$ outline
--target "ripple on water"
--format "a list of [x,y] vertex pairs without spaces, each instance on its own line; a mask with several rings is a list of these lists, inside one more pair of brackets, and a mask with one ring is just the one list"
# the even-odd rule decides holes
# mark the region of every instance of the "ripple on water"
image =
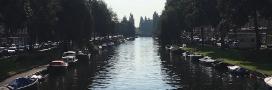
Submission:
[[263,82],[246,78],[233,76],[228,73],[219,72],[213,68],[201,65],[201,64],[190,62],[190,60],[185,60],[177,56],[169,56],[169,53],[166,53],[160,50],[156,42],[151,38],[138,38],[134,41],[130,41],[119,45],[113,48],[113,51],[104,52],[102,55],[92,56],[93,62],[89,63],[84,63],[75,68],[75,70],[71,70],[67,73],[62,76],[55,77],[49,80],[49,81],[43,90],[83,90],[87,89],[92,90],[170,90],[174,89],[195,90],[265,90]]

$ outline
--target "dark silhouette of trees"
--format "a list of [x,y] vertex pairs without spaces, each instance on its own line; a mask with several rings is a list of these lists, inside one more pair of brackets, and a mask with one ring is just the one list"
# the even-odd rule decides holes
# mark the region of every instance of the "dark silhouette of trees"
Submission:
[[255,30],[256,36],[256,48],[259,49],[261,45],[261,37],[259,28],[260,26],[260,20],[266,20],[271,21],[271,8],[272,2],[269,0],[260,0],[262,1],[254,0],[167,0],[165,8],[160,17],[160,32],[159,37],[161,42],[165,44],[169,44],[173,43],[178,42],[178,40],[181,36],[185,39],[193,42],[194,36],[200,38],[199,43],[203,45],[203,44],[208,42],[210,38],[206,37],[208,36],[213,38],[217,38],[221,42],[224,48],[226,43],[225,39],[230,32],[235,33],[240,30],[241,27],[249,27],[245,24],[251,23]]
[[[37,42],[54,41],[72,41],[77,43],[75,44],[82,44],[92,38],[90,37],[101,36],[106,36],[118,34],[122,34],[126,36],[135,36],[135,31],[134,18],[132,14],[130,15],[129,20],[124,20],[120,23],[116,14],[109,8],[107,6],[105,2],[101,0],[40,0],[0,0],[0,23],[4,25],[5,29],[5,33],[7,37],[13,36],[17,33],[22,29],[27,30],[29,39],[29,44],[33,44]],[[119,27],[125,28],[124,31],[120,32]]]
[[144,17],[146,18],[141,17],[140,19],[139,30],[139,35],[142,36],[149,37],[153,36],[157,36],[160,32],[159,27],[160,29],[159,25],[160,21],[160,17],[157,12],[154,12],[153,17],[153,19],[148,18]]
[[153,20],[145,17],[143,20],[143,17],[141,17],[140,22],[139,31],[139,35],[142,36],[151,37],[153,33],[152,34],[153,30]]
[[157,36],[160,32],[159,30],[160,28],[159,29],[160,21],[159,23],[160,17],[157,12],[154,12],[153,17],[153,35]]
[[18,30],[19,29],[23,29],[23,26],[24,28],[26,18],[24,14],[24,5],[23,7],[24,2],[21,0],[1,0],[0,3],[0,10],[1,22],[3,22],[5,29],[5,33],[7,33],[6,36],[11,36],[15,34]]
[[136,31],[134,18],[132,14],[131,13],[129,19],[125,18],[127,17],[123,17],[123,18],[121,22],[121,23],[118,24],[118,28],[119,27],[117,32],[120,34],[121,34],[128,37],[131,36],[135,36]]

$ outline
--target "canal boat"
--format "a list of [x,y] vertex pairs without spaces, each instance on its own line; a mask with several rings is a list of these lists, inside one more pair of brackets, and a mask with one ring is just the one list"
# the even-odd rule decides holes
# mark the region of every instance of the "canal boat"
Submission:
[[187,56],[191,58],[190,59],[191,61],[195,61],[198,62],[200,58],[203,58],[203,56],[198,54],[190,54]]
[[88,51],[83,52],[85,51],[78,51],[77,57],[79,61],[85,61],[89,59],[90,58],[88,53],[86,52]]
[[68,63],[64,61],[60,60],[55,60],[56,61],[52,61],[50,64],[49,62],[48,68],[47,66],[48,71],[52,72],[53,71],[65,71],[67,69],[68,65]]
[[166,50],[170,51],[170,53],[176,54],[180,55],[185,52],[185,51],[181,49],[183,48],[175,45],[171,45],[171,46],[168,45],[164,48],[166,48]]
[[87,55],[82,51],[78,51],[78,55]]
[[30,76],[29,77],[29,78],[38,79],[39,82],[42,82],[46,80],[48,76],[48,74],[42,75],[35,74]]
[[116,43],[113,42],[108,43],[109,46],[112,46]]
[[[186,57],[195,56],[193,54],[187,51],[183,51],[185,52],[181,51],[183,52],[182,55],[184,57]],[[190,55],[191,56],[189,56],[189,55]]]
[[75,64],[78,60],[76,57],[76,52],[72,51],[66,51],[68,52],[64,52],[62,58],[62,59],[70,65],[71,65]]
[[19,77],[21,78],[18,78],[14,80],[10,83],[9,83],[7,87],[11,90],[37,90],[38,88],[37,89],[38,83],[38,79],[36,78],[23,77]]
[[208,56],[205,56],[205,57],[198,59],[200,63],[207,65],[212,65],[213,63],[217,63],[215,62],[217,61]]
[[170,47],[170,45],[166,45],[165,48],[166,50],[170,50],[171,45]]
[[101,46],[104,48],[106,48],[108,46],[107,43],[103,43]]
[[126,38],[126,40],[131,41],[135,40],[135,38],[133,37],[128,37],[130,38]]
[[266,77],[265,79],[264,77],[264,82],[270,87],[272,88],[272,77]]
[[228,69],[232,74],[237,75],[243,75],[247,73],[247,70],[239,66],[233,65],[235,66],[227,66]]

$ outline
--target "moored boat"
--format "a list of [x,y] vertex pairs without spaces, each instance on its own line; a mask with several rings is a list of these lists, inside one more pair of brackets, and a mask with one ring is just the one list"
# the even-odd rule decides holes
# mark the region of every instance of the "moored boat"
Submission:
[[70,65],[75,64],[78,60],[76,57],[76,52],[72,51],[66,51],[68,52],[64,52],[62,58],[62,59]]
[[192,61],[199,61],[200,58],[204,58],[203,57],[202,55],[195,54],[191,54],[187,56],[191,58],[189,59]]
[[264,77],[264,81],[271,89],[272,87],[272,77],[266,77],[265,79]]
[[199,59],[199,62],[207,65],[212,65],[213,63],[217,63],[215,62],[217,61],[208,56],[206,56],[204,57]]
[[233,65],[235,66],[227,66],[228,70],[233,74],[238,75],[243,75],[247,73],[247,70],[239,66]]
[[79,61],[85,61],[89,59],[89,57],[90,59],[89,54],[87,54],[87,53],[82,51],[78,51],[77,57]]
[[183,48],[176,45],[173,45],[169,46],[171,45],[166,45],[165,48],[167,51],[170,51],[170,53],[179,54],[180,55],[186,51],[182,50],[182,49]]
[[25,77],[22,77],[18,78],[14,80],[9,84],[8,85],[7,87],[11,90],[37,90],[38,80],[37,78],[29,78]]
[[60,60],[54,60],[56,61],[52,61],[51,64],[50,62],[47,68],[49,71],[60,71],[58,70],[65,71],[67,69],[68,65],[68,63],[64,61]]

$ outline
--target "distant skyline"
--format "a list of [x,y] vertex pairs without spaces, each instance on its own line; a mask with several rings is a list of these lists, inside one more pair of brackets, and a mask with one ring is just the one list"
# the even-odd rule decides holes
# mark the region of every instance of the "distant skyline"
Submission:
[[155,11],[160,14],[164,8],[166,0],[104,0],[107,4],[109,8],[113,8],[112,9],[118,16],[119,20],[121,20],[125,15],[128,18],[131,12],[133,14],[135,21],[135,26],[137,27],[139,26],[140,18],[142,15],[143,17],[145,16],[149,18],[152,18],[153,14]]

